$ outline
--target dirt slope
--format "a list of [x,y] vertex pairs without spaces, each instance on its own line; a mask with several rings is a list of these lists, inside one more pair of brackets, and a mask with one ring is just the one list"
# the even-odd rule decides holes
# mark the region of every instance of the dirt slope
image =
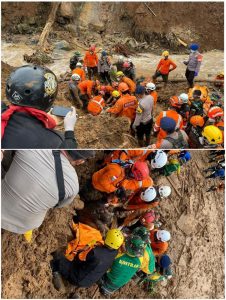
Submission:
[[[203,298],[224,298],[224,195],[219,193],[205,193],[206,189],[213,184],[211,180],[205,181],[202,170],[207,166],[207,151],[192,151],[192,160],[186,167],[182,168],[181,176],[171,175],[170,180],[174,186],[171,199],[162,202],[159,209],[163,228],[170,230],[172,237],[168,253],[173,261],[174,278],[165,285],[158,284],[154,294],[148,294],[132,281],[112,296],[116,298]],[[2,236],[2,298],[70,298],[75,291],[73,286],[66,284],[66,291],[58,292],[53,288],[49,262],[51,258],[51,252],[66,245],[67,241],[71,239],[71,233],[68,226],[74,211],[72,203],[71,206],[66,208],[53,210],[49,212],[43,224],[34,234],[34,242],[30,245],[26,244],[21,236],[3,231]],[[97,168],[95,160],[91,160],[76,168],[81,184],[84,185],[86,181]],[[96,285],[88,289],[79,288],[76,292],[83,298],[91,298],[95,291]],[[167,178],[153,178],[156,183],[169,183]],[[95,298],[102,298],[98,291]],[[98,160],[103,154],[98,153]]]

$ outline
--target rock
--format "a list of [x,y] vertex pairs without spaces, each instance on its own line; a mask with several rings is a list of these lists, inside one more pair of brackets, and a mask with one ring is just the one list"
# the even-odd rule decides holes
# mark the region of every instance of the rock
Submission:
[[197,227],[197,222],[193,215],[190,215],[182,214],[178,221],[177,220],[177,225],[180,229],[181,230],[187,235],[194,234],[195,230]]
[[21,23],[17,25],[17,28],[20,34],[25,34],[32,33],[33,30],[31,28],[27,23]]
[[34,17],[29,17],[28,20],[28,24],[30,25],[34,25],[38,22],[36,22],[36,18]]
[[100,33],[101,32],[105,31],[106,27],[104,23],[102,22],[97,22],[95,23],[90,23],[88,27],[89,29],[89,30]]
[[54,48],[56,49],[68,51],[73,49],[72,48],[70,44],[66,41],[65,40],[61,40],[61,41],[55,43]]
[[70,32],[73,37],[79,36],[78,35],[78,33],[77,26],[73,24],[68,24],[66,27],[66,29]]
[[60,8],[59,12],[60,16],[67,18],[73,18],[74,16],[74,9],[73,2],[62,2],[60,6]]

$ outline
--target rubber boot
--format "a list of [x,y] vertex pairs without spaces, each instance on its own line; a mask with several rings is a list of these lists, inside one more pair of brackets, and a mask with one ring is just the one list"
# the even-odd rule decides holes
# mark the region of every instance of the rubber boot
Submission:
[[65,288],[61,274],[58,272],[56,271],[52,273],[53,275],[53,284],[56,290],[59,291],[63,288]]
[[25,238],[25,240],[29,243],[31,243],[32,239],[32,235],[33,231],[31,230],[28,231],[23,234]]

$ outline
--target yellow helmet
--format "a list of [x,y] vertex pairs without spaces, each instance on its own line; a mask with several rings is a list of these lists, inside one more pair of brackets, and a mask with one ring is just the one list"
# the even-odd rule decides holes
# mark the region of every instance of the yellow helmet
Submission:
[[116,77],[120,77],[125,75],[124,74],[122,71],[118,71],[116,74]]
[[164,51],[162,54],[162,56],[167,57],[165,56],[169,56],[169,52],[168,51]]
[[116,98],[120,97],[121,93],[120,95],[119,91],[115,90],[112,92],[112,96],[115,98]]
[[221,144],[223,141],[223,134],[221,130],[217,127],[213,125],[207,125],[202,132],[202,136],[206,138],[209,144]]
[[122,245],[124,241],[124,237],[122,233],[119,229],[111,229],[107,232],[105,240],[105,245],[109,246],[111,248],[115,249],[119,249],[121,245]]
[[224,77],[224,71],[222,71],[218,73],[218,76]]

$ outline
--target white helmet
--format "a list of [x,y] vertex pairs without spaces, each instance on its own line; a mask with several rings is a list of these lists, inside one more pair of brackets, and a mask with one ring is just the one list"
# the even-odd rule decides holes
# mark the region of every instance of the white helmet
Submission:
[[118,59],[119,61],[123,61],[124,59],[124,58],[121,54]]
[[75,73],[75,74],[72,75],[71,78],[73,81],[80,81],[80,79],[81,79],[79,75]]
[[160,168],[161,168],[166,165],[168,159],[166,153],[162,150],[157,150],[155,156],[151,161],[151,166],[153,169]]
[[184,93],[183,93],[179,95],[179,97],[182,101],[184,103],[188,103],[188,94]]
[[142,200],[146,202],[150,202],[154,200],[156,198],[157,194],[156,189],[154,187],[150,187],[148,188],[143,192],[142,192],[140,196]]
[[146,89],[147,91],[150,90],[152,91],[156,89],[156,85],[154,83],[150,82],[146,84]]
[[171,188],[168,186],[160,186],[158,192],[159,190],[160,197],[165,198],[170,196],[171,192]]
[[82,63],[80,62],[79,61],[76,65],[76,67],[82,67]]
[[128,58],[128,60],[127,60],[130,64],[132,61],[132,59]]
[[165,230],[158,230],[156,236],[157,234],[157,239],[163,242],[166,242],[170,240],[171,236],[169,232]]

